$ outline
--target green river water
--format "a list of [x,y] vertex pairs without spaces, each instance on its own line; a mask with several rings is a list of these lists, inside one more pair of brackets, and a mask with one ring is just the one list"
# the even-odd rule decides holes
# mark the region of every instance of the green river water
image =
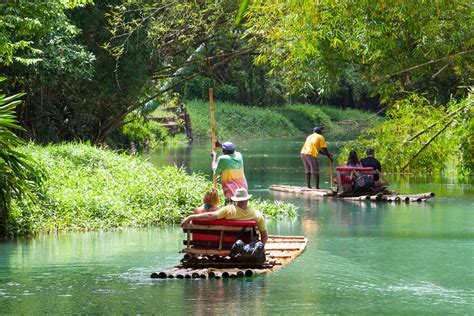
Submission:
[[[207,280],[150,279],[150,272],[165,270],[177,264],[182,255],[177,252],[182,246],[183,233],[178,226],[39,236],[35,239],[0,241],[0,314],[185,314],[202,315],[323,314],[474,315],[474,191],[472,186],[458,184],[448,178],[390,178],[392,190],[408,193],[435,192],[436,196],[425,203],[399,204],[342,201],[323,198],[304,198],[266,190],[272,184],[304,185],[304,177],[299,152],[303,139],[293,140],[268,140],[238,143],[238,150],[243,153],[250,192],[255,196],[292,202],[298,206],[298,218],[267,222],[270,234],[305,235],[309,240],[307,249],[300,257],[276,272],[255,278]],[[171,147],[149,157],[157,165],[170,164],[185,165],[188,171],[209,174],[210,155],[209,144],[196,144],[192,146]],[[329,180],[327,158],[320,157],[322,183]]]

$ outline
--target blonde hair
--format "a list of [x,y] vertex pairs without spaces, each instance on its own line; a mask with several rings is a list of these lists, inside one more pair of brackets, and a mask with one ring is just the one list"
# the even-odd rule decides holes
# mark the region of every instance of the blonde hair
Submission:
[[216,206],[218,205],[220,201],[218,191],[215,189],[209,189],[205,194],[202,200],[203,203],[207,204],[211,204],[212,206]]

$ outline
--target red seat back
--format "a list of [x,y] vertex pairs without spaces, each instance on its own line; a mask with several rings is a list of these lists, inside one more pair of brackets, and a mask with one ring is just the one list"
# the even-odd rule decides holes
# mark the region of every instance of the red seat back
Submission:
[[[253,227],[257,226],[256,220],[235,220],[219,219],[221,220],[205,221],[193,221],[192,223],[195,225],[205,225],[235,227]],[[219,241],[219,235],[215,235],[203,233],[192,233],[192,241]],[[228,243],[233,243],[237,240],[237,236],[223,236],[223,242]],[[245,242],[250,242],[250,239],[246,233],[245,237],[242,233],[241,239]]]
[[[373,167],[354,167],[342,166],[338,166],[340,167],[336,167],[336,171],[343,172],[362,171],[372,171],[374,170]],[[355,180],[355,176],[348,175],[344,174],[345,175],[341,175],[341,180],[342,184],[353,184],[351,183]]]

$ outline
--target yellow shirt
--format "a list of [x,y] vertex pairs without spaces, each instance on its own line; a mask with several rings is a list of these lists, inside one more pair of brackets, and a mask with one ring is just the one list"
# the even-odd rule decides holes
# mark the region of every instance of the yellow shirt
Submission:
[[235,205],[228,205],[216,211],[217,219],[241,220],[255,220],[257,224],[258,228],[260,232],[266,230],[266,226],[265,221],[262,214],[258,211],[248,209],[244,210],[239,207]]
[[321,148],[327,148],[324,137],[321,135],[317,133],[313,133],[307,137],[305,142],[301,151],[301,154],[306,154],[310,155],[314,157],[317,157]]

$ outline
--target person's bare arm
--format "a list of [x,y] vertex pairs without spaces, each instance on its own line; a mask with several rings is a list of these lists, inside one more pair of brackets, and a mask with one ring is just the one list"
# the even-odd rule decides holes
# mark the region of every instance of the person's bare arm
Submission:
[[261,238],[261,242],[264,244],[266,244],[268,239],[268,234],[267,230],[263,230],[265,231],[260,231]]
[[320,151],[321,152],[325,155],[332,161],[333,161],[333,157],[331,153],[329,152],[327,148],[321,148]]
[[193,214],[188,216],[181,222],[181,226],[188,224],[192,221],[195,220],[206,221],[210,221],[218,219],[217,217],[217,213],[215,212],[207,212],[205,213],[197,214]]

